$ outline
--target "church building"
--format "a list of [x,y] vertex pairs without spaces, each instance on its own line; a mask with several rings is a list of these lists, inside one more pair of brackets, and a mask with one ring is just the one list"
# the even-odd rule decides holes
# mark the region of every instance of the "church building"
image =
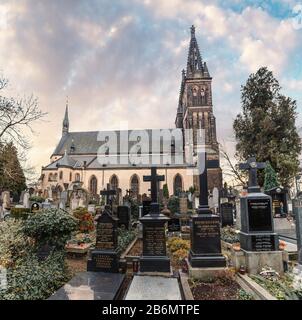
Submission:
[[[43,167],[39,185],[39,192],[46,197],[50,194],[58,193],[78,182],[93,195],[97,195],[109,184],[112,189],[120,189],[124,196],[127,190],[131,190],[133,195],[149,194],[150,183],[143,182],[143,175],[150,175],[150,167],[154,164],[157,168],[157,174],[165,176],[165,181],[160,182],[160,190],[166,183],[170,194],[178,195],[182,191],[187,191],[192,187],[199,188],[198,176],[192,174],[192,169],[196,168],[197,160],[196,161],[197,151],[200,146],[199,129],[203,129],[204,135],[204,145],[207,152],[208,166],[208,183],[210,192],[214,187],[222,189],[222,173],[219,161],[219,146],[216,135],[216,124],[213,112],[212,89],[212,81],[207,64],[202,59],[195,34],[195,29],[192,25],[186,71],[182,70],[179,98],[175,121],[175,128],[154,130],[102,131],[74,132],[70,130],[69,116],[67,104],[62,129],[62,136],[50,159],[50,164]],[[134,153],[141,161],[131,160]]]

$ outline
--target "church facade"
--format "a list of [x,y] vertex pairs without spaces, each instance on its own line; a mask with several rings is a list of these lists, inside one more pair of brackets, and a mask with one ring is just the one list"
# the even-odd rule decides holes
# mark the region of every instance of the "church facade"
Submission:
[[[186,70],[182,71],[181,85],[175,123],[175,128],[158,130],[99,131],[83,132],[71,132],[69,123],[68,106],[66,106],[61,138],[50,159],[50,164],[42,168],[42,172],[39,182],[39,193],[47,197],[70,187],[75,183],[81,183],[82,187],[94,195],[98,194],[109,184],[112,189],[120,189],[124,196],[129,189],[135,195],[149,194],[149,183],[143,182],[143,175],[150,175],[150,166],[156,166],[158,174],[165,176],[165,181],[161,182],[160,188],[167,184],[170,195],[177,194],[182,191],[187,191],[192,187],[198,190],[198,177],[195,170],[197,163],[197,152],[202,145],[207,153],[209,190],[222,187],[222,173],[219,161],[219,146],[216,135],[216,121],[213,113],[212,94],[212,80],[206,63],[202,60],[195,34],[195,29],[192,25],[190,43]],[[201,128],[205,138],[199,140]]]

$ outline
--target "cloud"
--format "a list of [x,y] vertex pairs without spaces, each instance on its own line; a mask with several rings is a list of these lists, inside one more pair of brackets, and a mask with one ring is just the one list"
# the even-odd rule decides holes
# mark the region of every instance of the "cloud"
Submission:
[[41,108],[49,113],[46,123],[35,124],[37,135],[33,137],[33,148],[29,155],[33,164],[38,168],[47,163],[52,149],[60,138],[66,95],[69,96],[71,130],[75,131],[119,128],[119,120],[129,120],[129,128],[161,128],[174,127],[174,123],[182,69],[186,67],[186,62],[191,23],[197,25],[196,33],[203,57],[207,61],[213,80],[214,107],[219,137],[232,136],[232,121],[240,109],[240,85],[244,83],[249,73],[254,72],[259,66],[267,65],[291,84],[293,90],[299,90],[299,79],[293,79],[285,73],[293,54],[301,49],[301,32],[293,29],[289,20],[276,18],[265,10],[240,3],[240,10],[235,10],[236,0],[229,8],[221,1],[166,0],[124,1],[95,0],[85,1],[73,0],[57,1],[12,0],[1,2],[0,11],[5,18],[5,23],[0,24],[0,69],[11,81],[10,94],[35,94],[39,99]]

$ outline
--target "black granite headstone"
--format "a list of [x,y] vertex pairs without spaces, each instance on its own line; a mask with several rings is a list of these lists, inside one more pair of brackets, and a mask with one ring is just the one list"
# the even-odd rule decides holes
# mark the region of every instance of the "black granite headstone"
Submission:
[[239,234],[241,247],[243,250],[250,251],[273,251],[278,250],[278,235],[274,231],[272,212],[272,205],[270,196],[260,192],[260,188],[257,184],[257,168],[264,168],[263,163],[258,164],[254,158],[250,158],[246,164],[240,165],[240,169],[249,170],[249,181],[248,194],[240,198],[241,216],[241,229]]
[[164,176],[158,176],[156,172],[156,167],[151,167],[151,176],[144,176],[143,181],[151,181],[151,189],[152,201],[149,213],[143,216],[140,220],[143,226],[143,253],[140,259],[140,272],[170,272],[170,260],[167,255],[166,250],[166,236],[165,232],[166,224],[169,218],[160,213],[160,207],[157,200],[158,192],[157,193],[158,181],[164,181]]
[[116,300],[120,298],[119,296],[121,291],[122,285],[125,279],[125,275],[116,273],[92,272],[81,272],[76,274],[73,278],[50,297],[49,296],[48,300]]
[[125,206],[118,206],[117,211],[117,216],[119,220],[118,222],[118,226],[119,228],[123,228],[127,230],[131,229],[130,228],[131,216],[130,212],[130,208],[129,207],[124,205]]
[[96,244],[95,248],[91,252],[91,257],[88,261],[87,266],[87,271],[117,272],[119,271],[119,259],[117,251],[118,241],[117,226],[118,228],[118,218],[112,217],[110,213],[106,207],[102,214],[97,218],[96,237]]
[[[199,155],[199,167],[201,172],[199,176],[199,186],[200,184],[199,193],[199,206],[197,210],[197,215],[193,215],[191,223],[191,248],[189,256],[189,262],[191,267],[195,268],[205,268],[226,267],[226,258],[222,255],[221,250],[220,227],[220,219],[218,215],[213,214],[208,205],[208,191],[207,168],[208,164],[206,153]],[[202,164],[204,164],[204,170],[202,170]]]
[[233,209],[234,207],[232,203],[222,203],[220,206],[221,225],[222,227],[229,226],[233,226],[234,222],[233,213]]
[[168,222],[168,231],[171,232],[179,232],[181,229],[180,223],[180,219],[178,218],[171,218]]
[[152,200],[151,199],[149,200],[143,200],[142,205],[143,205],[142,212],[142,216],[144,216],[150,213]]

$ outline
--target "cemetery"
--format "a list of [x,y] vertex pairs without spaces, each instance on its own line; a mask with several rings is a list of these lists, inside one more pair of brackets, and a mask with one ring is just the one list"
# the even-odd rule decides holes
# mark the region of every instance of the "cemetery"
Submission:
[[[41,126],[40,142],[32,160],[38,162],[54,147],[46,165],[41,165],[39,174],[33,174],[27,164],[28,143],[37,123],[49,114],[40,109],[38,100],[30,97],[19,100],[11,97],[7,78],[0,78],[0,300],[99,301],[174,301],[263,300],[302,300],[302,141],[300,136],[298,100],[287,96],[287,91],[279,83],[274,73],[284,82],[285,77],[265,66],[259,66],[248,74],[244,67],[237,68],[242,74],[233,87],[221,76],[212,76],[198,44],[198,36],[193,26],[173,35],[180,45],[171,50],[171,40],[164,42],[169,53],[158,52],[154,63],[146,62],[144,47],[134,46],[132,35],[119,45],[129,53],[137,78],[132,78],[126,68],[128,62],[112,53],[112,60],[118,60],[120,74],[113,68],[111,59],[100,58],[102,81],[93,90],[88,86],[81,91],[73,89],[83,63],[93,55],[88,54],[72,63],[74,69],[62,78],[68,77],[68,81],[54,95],[57,102],[69,89],[76,99],[72,110],[67,96],[65,109],[51,118],[52,125]],[[173,81],[165,81],[153,90],[152,96],[145,95],[145,74],[156,74],[157,63],[170,60],[174,63],[162,69],[175,70],[179,65],[177,58],[188,43],[187,68],[182,70],[179,94],[159,103],[158,95],[168,95],[166,91]],[[79,30],[78,38],[85,38],[85,47],[92,45],[101,34],[105,41],[99,43],[96,51],[99,55],[109,42],[113,45],[127,24],[134,28],[134,21],[118,17],[119,23],[103,35],[106,28],[87,23],[84,27],[75,19],[68,20],[68,28]],[[123,84],[116,91],[134,101],[141,112],[129,114],[123,99],[113,100],[112,87]],[[138,127],[147,119],[151,129],[112,129],[125,120]],[[172,121],[166,119],[171,110],[169,104],[176,97],[174,128],[158,129]],[[134,313],[133,309],[119,309],[110,304],[107,314]],[[97,122],[100,114],[103,121],[98,131],[79,131]],[[212,106],[217,99],[219,104],[230,103],[219,107],[217,121]],[[101,88],[100,100],[93,103],[86,97],[98,95]],[[218,79],[218,93],[213,93],[212,81]],[[75,127],[82,122],[86,125],[71,132],[71,118]],[[132,57],[132,47],[143,55]],[[235,96],[238,101],[233,110],[229,110]],[[200,39],[207,42],[202,25]],[[144,108],[142,101],[148,101],[151,111]],[[103,113],[95,110],[94,104],[101,105]],[[237,60],[242,62],[248,54],[243,53]],[[136,66],[142,60],[143,74]],[[101,99],[110,93],[110,102]],[[64,120],[56,124],[61,113]],[[45,28],[51,36],[55,31]],[[222,68],[216,65],[212,73]],[[88,70],[97,68],[91,63]],[[165,32],[171,32],[166,24]]]
[[[199,204],[194,215],[187,205],[182,205],[182,215],[189,214],[189,234],[169,224],[175,200],[181,202],[185,197],[189,201],[185,192],[178,199],[173,196],[173,206],[169,206],[169,202],[158,203],[158,183],[165,178],[157,174],[156,166],[151,168],[151,175],[144,177],[145,182],[151,185],[151,199],[142,203],[139,217],[132,218],[129,194],[125,197],[123,205],[117,206],[117,211],[113,212],[116,193],[108,186],[100,194],[92,209],[87,200],[85,206],[74,208],[72,196],[66,198],[63,210],[53,205],[44,207],[46,201],[33,196],[26,207],[12,207],[10,215],[0,223],[1,235],[1,265],[8,268],[8,290],[0,291],[2,299],[99,300],[131,300],[142,299],[140,295],[146,290],[145,299],[198,300],[301,300],[300,271],[295,267],[299,254],[289,260],[286,242],[278,239],[278,234],[274,231],[272,205],[270,196],[261,192],[257,180],[257,173],[264,165],[251,158],[240,167],[249,172],[249,182],[247,192],[240,195],[240,230],[236,226],[233,215],[230,219],[230,208],[223,203],[220,207],[226,209],[227,219],[209,207],[206,169],[199,177],[200,183],[205,187],[199,195]],[[41,281],[45,285],[34,290],[35,284]],[[299,224],[302,211],[298,211],[296,218]],[[89,195],[83,190],[82,194],[85,198]]]

